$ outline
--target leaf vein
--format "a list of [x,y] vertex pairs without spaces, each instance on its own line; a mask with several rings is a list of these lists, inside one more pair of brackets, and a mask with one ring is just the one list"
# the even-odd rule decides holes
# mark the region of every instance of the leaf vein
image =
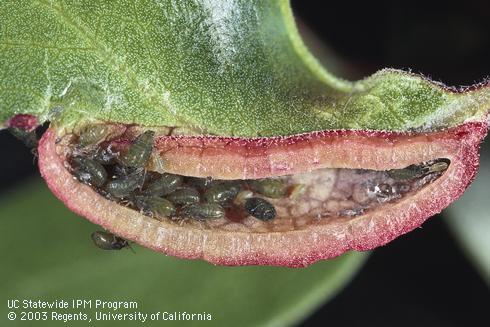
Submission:
[[151,108],[155,107],[154,101],[148,101],[156,97],[163,94],[163,90],[161,93],[153,89],[149,92],[147,83],[139,80],[136,74],[124,60],[113,53],[112,49],[96,39],[80,24],[75,21],[67,14],[63,8],[45,0],[37,0],[38,3],[50,9],[65,23],[72,27],[83,40],[89,44],[107,66],[112,68],[123,76],[129,86],[137,92],[140,96],[141,100]]

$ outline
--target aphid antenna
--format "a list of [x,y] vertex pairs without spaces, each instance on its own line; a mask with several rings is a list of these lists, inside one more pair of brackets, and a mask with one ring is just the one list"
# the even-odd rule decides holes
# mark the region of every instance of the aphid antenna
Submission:
[[126,207],[128,207],[132,206],[132,202],[131,202],[128,200],[124,200],[120,202],[120,203]]

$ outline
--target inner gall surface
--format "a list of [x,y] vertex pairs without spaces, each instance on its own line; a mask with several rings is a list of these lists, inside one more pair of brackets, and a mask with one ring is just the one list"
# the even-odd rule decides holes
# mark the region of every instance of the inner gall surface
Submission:
[[103,143],[87,146],[78,141],[70,145],[65,152],[66,168],[81,182],[87,184],[103,197],[157,220],[204,229],[209,228],[233,231],[262,232],[295,230],[314,224],[322,224],[337,220],[360,218],[386,204],[404,200],[444,174],[450,164],[449,160],[442,158],[416,164],[400,169],[382,171],[355,169],[325,168],[299,174],[255,180],[216,180],[149,171],[145,169],[151,147],[152,133],[145,133],[137,138],[130,149],[123,152],[115,151]]

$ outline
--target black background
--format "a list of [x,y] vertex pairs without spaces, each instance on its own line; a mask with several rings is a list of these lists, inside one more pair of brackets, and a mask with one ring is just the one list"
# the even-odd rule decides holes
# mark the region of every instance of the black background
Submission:
[[[333,3],[296,0],[292,2],[295,13],[349,65],[347,77],[353,79],[362,78],[384,67],[411,69],[451,85],[466,85],[483,80],[490,72],[490,1],[468,1],[452,4],[445,2],[417,3],[411,0],[402,3],[387,3],[366,1],[361,3],[346,1]],[[354,280],[339,295],[304,322],[304,326],[427,326],[480,326],[489,324],[490,291],[461,251],[444,222],[444,217],[440,216],[431,219],[420,228],[375,251],[368,262]],[[1,132],[0,137],[0,147],[3,154],[0,163],[0,191],[6,193],[22,180],[38,174],[31,152],[6,132]]]

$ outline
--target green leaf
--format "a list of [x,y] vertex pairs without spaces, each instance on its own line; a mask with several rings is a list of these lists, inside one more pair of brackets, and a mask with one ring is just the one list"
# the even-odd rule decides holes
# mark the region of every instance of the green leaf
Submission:
[[203,133],[224,135],[261,136],[292,134],[316,130],[339,129],[431,130],[460,124],[469,120],[484,120],[490,105],[490,91],[488,87],[466,93],[451,92],[424,78],[396,70],[384,70],[364,80],[354,83],[340,80],[328,73],[306,49],[296,29],[288,0],[261,1],[207,0],[166,1],[44,0],[0,1],[0,72],[0,123],[17,113],[29,113],[67,128],[93,119],[150,126],[173,126],[190,128]]
[[[169,257],[135,246],[136,255],[130,251],[108,252],[95,248],[90,239],[90,233],[99,228],[83,219],[79,219],[50,194],[40,180],[35,180],[3,198],[0,204],[0,227],[3,233],[0,245],[2,256],[2,267],[0,274],[2,285],[0,314],[4,320],[9,310],[5,304],[7,299],[63,300],[80,299],[119,301],[138,301],[139,309],[110,311],[116,313],[129,313],[140,311],[144,313],[184,311],[190,313],[210,313],[214,319],[208,325],[219,326],[282,326],[295,324],[324,302],[336,294],[353,276],[368,256],[364,253],[350,253],[333,260],[320,262],[304,269],[265,267],[216,267],[201,261],[181,260]],[[202,325],[203,321],[179,321],[180,326]],[[58,326],[51,321],[36,322],[36,326]],[[117,322],[117,326],[134,326],[134,321]],[[93,308],[80,311],[93,315],[95,311],[110,312]],[[100,326],[113,326],[115,322],[111,321],[95,325]],[[70,326],[87,326],[85,322],[73,322]],[[80,310],[57,310],[62,313],[74,313]],[[26,325],[17,320],[8,326]],[[151,322],[148,326],[158,325]]]
[[488,194],[490,182],[490,145],[487,141],[482,147],[481,166],[477,178],[460,199],[449,207],[446,212],[446,220],[466,252],[488,284],[490,285],[490,217],[489,213],[490,209],[489,198]]

